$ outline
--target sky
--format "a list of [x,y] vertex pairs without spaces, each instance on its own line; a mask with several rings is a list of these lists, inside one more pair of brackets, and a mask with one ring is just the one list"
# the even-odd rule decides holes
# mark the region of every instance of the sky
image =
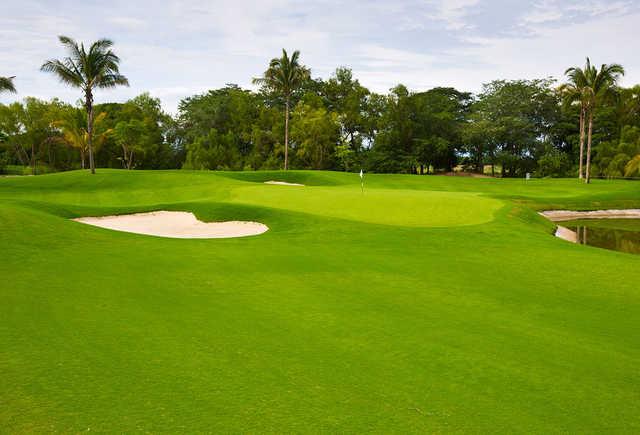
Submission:
[[114,51],[121,57],[121,72],[129,78],[131,87],[97,92],[95,102],[124,101],[145,91],[161,99],[164,109],[174,114],[182,98],[232,83],[251,88],[251,79],[262,74],[271,58],[279,55],[282,48],[301,50],[301,61],[310,68],[314,77],[329,78],[337,66],[350,67],[363,85],[377,92],[386,92],[400,82],[415,92],[443,85],[477,93],[484,83],[497,79],[561,78],[566,67],[583,64],[587,54],[595,64],[620,62],[628,72],[621,84],[628,86],[640,83],[640,0],[543,0],[530,2],[510,0],[386,0],[382,1],[242,0],[113,0],[109,2],[88,0],[20,0],[3,2],[0,20],[0,76],[14,76],[19,95],[2,94],[0,101],[4,103],[31,96],[48,99],[56,96],[73,104],[79,99],[81,93],[58,82],[54,76],[38,71],[44,60],[66,56],[56,37],[62,34],[88,43],[104,36],[114,41]]

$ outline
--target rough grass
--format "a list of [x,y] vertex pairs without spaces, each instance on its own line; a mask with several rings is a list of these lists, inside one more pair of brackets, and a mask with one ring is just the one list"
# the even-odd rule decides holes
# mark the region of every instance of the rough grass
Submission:
[[[640,206],[640,185],[625,181],[596,181],[588,187],[573,180],[508,180],[380,175],[367,176],[365,195],[361,195],[358,175],[320,172],[222,173],[174,171],[134,172],[99,170],[97,176],[77,172],[0,180],[0,429],[4,432],[60,431],[243,432],[636,432],[640,430],[640,257],[565,242],[550,235],[554,226],[536,214],[535,209]],[[192,211],[203,220],[245,219],[262,221],[271,228],[264,235],[239,239],[175,240],[110,231],[69,221],[73,217],[159,209]],[[304,188],[264,185],[270,178],[307,184]]]

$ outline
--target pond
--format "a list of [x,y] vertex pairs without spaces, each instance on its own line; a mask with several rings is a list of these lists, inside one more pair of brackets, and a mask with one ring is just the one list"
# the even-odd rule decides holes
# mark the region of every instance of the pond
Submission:
[[577,243],[634,254],[640,254],[640,219],[586,219],[582,220],[566,221],[559,224],[575,233],[575,239]]

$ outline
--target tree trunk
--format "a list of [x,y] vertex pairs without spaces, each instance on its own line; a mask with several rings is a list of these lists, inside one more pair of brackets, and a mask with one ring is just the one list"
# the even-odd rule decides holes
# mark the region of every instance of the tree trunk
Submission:
[[586,168],[585,178],[585,182],[588,184],[590,181],[591,174],[590,171],[591,151],[592,145],[592,139],[593,117],[593,108],[589,113],[588,135],[587,142]]
[[123,165],[123,169],[127,169],[127,160],[128,156],[127,149],[125,145],[122,145],[123,155],[123,159],[122,161]]
[[585,108],[582,104],[580,115],[580,134],[579,165],[579,179],[583,179],[583,166],[584,152],[585,120]]
[[81,163],[81,168],[84,169],[85,169],[85,153],[83,149],[80,149]]
[[286,171],[288,168],[288,140],[289,118],[289,106],[290,102],[289,100],[289,96],[286,97],[285,108],[285,141],[284,145],[285,147],[284,170]]
[[36,175],[36,160],[35,149],[35,145],[32,141],[31,150],[31,159],[32,175]]
[[85,105],[87,113],[87,139],[89,155],[89,162],[91,173],[95,175],[95,167],[93,149],[93,97],[91,91],[87,89],[86,94],[86,98]]

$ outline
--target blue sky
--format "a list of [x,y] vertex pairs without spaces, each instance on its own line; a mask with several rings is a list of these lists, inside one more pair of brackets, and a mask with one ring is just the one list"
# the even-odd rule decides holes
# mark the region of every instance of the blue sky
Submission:
[[39,66],[48,58],[65,56],[56,38],[61,33],[86,42],[106,36],[115,41],[115,49],[122,59],[121,71],[130,78],[131,88],[98,92],[96,101],[121,101],[145,91],[161,99],[165,108],[173,112],[181,98],[229,83],[250,87],[251,78],[260,75],[271,58],[279,54],[281,48],[300,49],[302,61],[312,69],[313,75],[327,78],[337,66],[350,66],[361,83],[375,91],[384,92],[400,82],[417,91],[437,86],[453,86],[463,90],[478,91],[483,83],[495,79],[559,77],[568,66],[582,64],[587,54],[596,63],[621,62],[627,70],[623,85],[640,84],[640,0],[546,0],[527,2],[500,0],[355,1],[245,0],[224,1],[186,0],[113,0],[106,7],[103,1],[54,0],[48,1],[21,0],[3,3],[0,19],[0,75],[15,75],[19,96],[3,94],[0,102],[7,102],[29,95],[44,98],[56,96],[73,103],[79,98],[78,92],[61,85],[52,76],[39,72]]

